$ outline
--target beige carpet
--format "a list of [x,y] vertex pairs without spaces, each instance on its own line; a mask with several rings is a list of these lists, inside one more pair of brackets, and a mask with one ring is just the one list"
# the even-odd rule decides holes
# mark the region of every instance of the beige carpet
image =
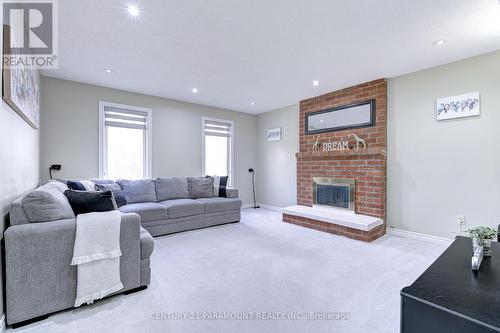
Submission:
[[205,332],[399,332],[400,289],[412,283],[438,256],[446,248],[446,244],[420,241],[388,235],[370,244],[312,230],[281,222],[280,214],[272,211],[247,209],[243,211],[243,218],[241,223],[188,232],[157,238],[152,259],[152,284],[147,290],[127,296],[122,295],[103,300],[91,305],[55,314],[43,321],[18,329],[14,332]]

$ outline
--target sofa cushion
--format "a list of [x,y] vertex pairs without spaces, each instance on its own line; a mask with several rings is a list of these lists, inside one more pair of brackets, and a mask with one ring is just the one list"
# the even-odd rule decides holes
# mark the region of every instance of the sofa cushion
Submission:
[[108,179],[90,179],[93,183],[97,185],[97,184],[101,185],[108,184],[115,184],[115,181]]
[[196,201],[202,203],[204,207],[205,214],[210,213],[222,212],[234,210],[239,210],[242,205],[242,201],[239,199],[234,199],[218,197],[212,198],[204,198],[196,199]]
[[160,177],[156,179],[155,183],[157,199],[159,201],[174,199],[185,199],[189,198],[188,186],[187,177]]
[[69,188],[66,184],[59,181],[53,180],[49,180],[48,182],[41,186],[41,187],[46,188],[50,188],[55,189],[62,193],[63,193]]
[[120,186],[127,202],[128,203],[151,202],[155,202],[157,201],[155,188],[154,181],[150,179],[143,179],[139,180],[118,180],[116,181]]
[[226,197],[229,198],[238,198],[239,196],[239,192],[237,188],[229,187],[227,187],[226,190]]
[[188,187],[190,198],[194,199],[199,198],[209,198],[213,197],[213,183],[214,179],[211,177],[188,177]]
[[10,212],[9,219],[10,225],[18,225],[23,224],[30,223],[25,213],[24,209],[22,205],[22,198],[19,198],[12,203],[10,208]]
[[27,218],[31,222],[42,222],[53,221],[63,219],[70,219],[75,218],[73,211],[66,197],[55,187],[44,185],[26,194],[22,199],[22,205]]
[[134,213],[138,214],[141,218],[141,222],[147,222],[159,220],[163,220],[167,218],[167,209],[162,205],[157,203],[149,202],[145,202],[141,203],[136,203],[128,204],[119,208],[120,211],[124,213]]
[[118,207],[121,207],[127,204],[127,202],[121,188],[118,184],[114,183],[104,183],[100,184],[95,184],[97,190],[100,191],[106,191],[108,190],[112,192],[116,203]]
[[154,249],[154,240],[153,238],[147,230],[142,227],[140,227],[140,253],[141,259],[146,259],[150,257],[151,256]]
[[204,209],[203,204],[195,200],[189,199],[174,199],[160,202],[160,204],[164,206],[167,210],[167,217],[170,219],[183,217],[204,214]]

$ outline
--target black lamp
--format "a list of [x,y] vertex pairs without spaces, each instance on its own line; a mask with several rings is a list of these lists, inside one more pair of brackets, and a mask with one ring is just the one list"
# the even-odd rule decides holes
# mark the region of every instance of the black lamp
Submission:
[[57,170],[57,171],[61,170],[61,165],[59,164],[54,164],[49,167],[49,171],[50,179],[53,179],[52,174],[52,170]]
[[248,170],[252,175],[252,183],[253,191],[254,209],[260,208],[261,207],[257,205],[256,200],[255,183],[255,172],[253,168],[251,168]]

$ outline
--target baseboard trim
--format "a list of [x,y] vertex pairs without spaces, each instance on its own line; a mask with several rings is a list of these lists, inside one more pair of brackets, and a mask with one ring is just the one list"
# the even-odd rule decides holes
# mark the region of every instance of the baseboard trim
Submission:
[[[269,205],[265,204],[257,203],[257,206],[259,206],[259,208],[275,211],[281,213],[283,208],[277,206]],[[252,203],[245,203],[247,204],[242,204],[242,209],[245,209],[254,208],[254,204]]]
[[254,208],[254,204],[252,203],[245,203],[243,204],[242,205],[242,209],[245,209]]
[[409,231],[395,228],[391,227],[388,227],[386,231],[389,234],[402,237],[420,240],[435,242],[450,244],[454,241],[451,239],[425,234]]
[[0,332],[5,332],[6,326],[5,319],[5,315],[4,313],[0,319]]
[[264,204],[260,204],[261,208],[267,209],[273,211],[279,212],[281,213],[283,209],[284,208],[276,206]]

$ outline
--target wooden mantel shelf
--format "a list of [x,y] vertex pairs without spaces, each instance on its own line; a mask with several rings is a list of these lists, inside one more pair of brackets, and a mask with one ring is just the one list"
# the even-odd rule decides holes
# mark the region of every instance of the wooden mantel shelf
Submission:
[[296,159],[305,159],[326,158],[347,157],[356,156],[360,156],[379,155],[385,158],[387,153],[385,149],[379,148],[368,148],[364,149],[355,149],[335,150],[331,151],[309,152],[300,152],[296,153]]

